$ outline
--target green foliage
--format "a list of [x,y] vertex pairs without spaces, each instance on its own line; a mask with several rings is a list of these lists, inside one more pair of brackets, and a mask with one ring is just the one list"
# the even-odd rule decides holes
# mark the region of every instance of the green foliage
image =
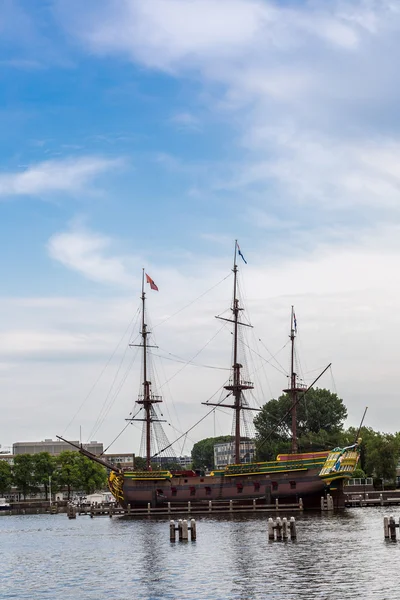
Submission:
[[6,493],[10,491],[12,484],[13,479],[11,466],[4,460],[0,460],[0,495],[4,495]]
[[343,433],[343,445],[353,444],[357,436],[361,438],[360,453],[359,470],[362,470],[365,476],[372,477],[377,481],[386,481],[395,480],[396,476],[396,470],[400,455],[400,433],[392,434],[388,434],[375,431],[371,428],[366,427],[362,427],[359,433],[356,428],[351,427]]
[[[107,473],[105,468],[74,451],[64,451],[56,458],[45,452],[33,455],[26,454],[15,456],[12,473],[13,479],[12,483],[20,490],[25,498],[28,494],[38,491],[38,485],[43,486],[47,500],[50,486],[53,493],[61,488],[66,488],[70,500],[73,491],[84,491],[87,495],[105,487],[107,480]],[[7,472],[0,460],[0,493],[3,481],[4,488],[9,490],[10,484],[7,478]]]
[[220,436],[213,438],[207,438],[200,441],[194,444],[191,455],[192,459],[192,464],[194,469],[214,469],[214,444],[230,441],[232,440],[232,436]]
[[51,487],[54,492],[56,488],[56,478],[53,479],[54,472],[56,468],[57,464],[55,458],[51,456],[48,452],[42,452],[37,454],[33,455],[33,464],[35,479],[38,484],[44,485],[45,497],[47,501],[48,497],[50,482],[50,477],[52,480]]
[[76,460],[77,478],[76,482],[78,490],[83,490],[87,495],[104,488],[107,482],[107,471],[103,466],[95,462],[80,454],[77,453]]
[[[310,389],[297,405],[297,431],[299,452],[308,452],[324,450],[341,444],[343,424],[347,416],[347,410],[342,400],[335,394],[326,389]],[[256,431],[256,446],[258,459],[273,460],[277,454],[290,452],[291,446],[291,397],[285,393],[277,399],[273,399],[266,403],[254,420],[254,424]]]
[[60,486],[67,488],[67,494],[68,498],[70,500],[72,491],[79,488],[79,470],[77,460],[78,453],[74,451],[65,451],[60,453],[57,459],[58,479]]
[[353,473],[353,478],[357,478],[364,479],[366,478],[366,474],[365,473],[361,468],[357,468]]
[[28,494],[36,491],[38,482],[35,473],[35,464],[33,455],[26,454],[16,455],[14,459],[13,474],[13,483],[22,493],[25,500]]
[[146,459],[142,457],[136,456],[135,457],[134,462],[134,466],[135,470],[142,471],[146,469]]
[[400,440],[398,435],[377,433],[374,437],[370,439],[366,445],[366,471],[385,481],[386,480],[395,480],[396,476],[396,469],[400,453]]

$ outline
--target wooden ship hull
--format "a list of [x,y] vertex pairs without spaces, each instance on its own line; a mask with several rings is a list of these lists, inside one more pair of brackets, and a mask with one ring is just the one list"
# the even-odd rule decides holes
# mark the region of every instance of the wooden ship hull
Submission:
[[321,453],[317,455],[304,455],[300,458],[294,457],[289,460],[280,460],[263,463],[255,463],[228,466],[224,471],[218,471],[206,476],[192,475],[188,472],[175,475],[167,471],[110,473],[109,482],[110,489],[119,504],[125,508],[131,508],[150,505],[154,507],[161,506],[169,502],[175,504],[183,503],[204,504],[210,501],[216,502],[234,500],[242,504],[254,499],[264,500],[267,505],[278,499],[280,503],[296,503],[301,498],[305,508],[313,508],[320,505],[320,499],[328,493],[332,495],[335,505],[339,507],[344,505],[343,482],[352,476],[358,460],[358,450],[353,448]]

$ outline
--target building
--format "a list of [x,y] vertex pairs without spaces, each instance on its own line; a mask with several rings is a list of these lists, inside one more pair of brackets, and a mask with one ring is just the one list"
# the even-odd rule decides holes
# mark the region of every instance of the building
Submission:
[[[74,447],[69,444],[60,440],[54,441],[51,439],[45,439],[44,441],[38,442],[17,442],[13,444],[13,455],[28,454],[36,454],[42,452],[47,452],[53,456],[57,456],[64,451],[74,451]],[[92,441],[82,446],[92,454],[99,455],[103,453],[103,443]],[[80,441],[72,441],[73,444],[79,445]]]
[[[214,461],[215,469],[223,468],[228,465],[234,464],[235,445],[234,441],[229,441],[214,445]],[[242,440],[240,443],[240,457],[241,463],[249,463],[254,461],[255,453],[255,445],[254,440]]]
[[164,466],[169,467],[176,463],[178,468],[186,469],[190,469],[192,464],[192,460],[190,456],[176,457],[158,456],[153,459],[153,462],[163,468]]
[[134,461],[135,455],[131,453],[121,453],[117,454],[107,453],[103,455],[103,458],[107,460],[113,464],[117,467],[121,469],[134,469]]
[[3,461],[7,462],[10,466],[13,466],[14,462],[14,455],[9,453],[0,452],[0,460]]

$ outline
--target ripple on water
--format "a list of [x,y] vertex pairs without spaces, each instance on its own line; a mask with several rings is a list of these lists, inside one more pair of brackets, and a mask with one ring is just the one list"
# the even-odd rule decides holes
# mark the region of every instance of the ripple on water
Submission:
[[298,518],[298,541],[294,543],[269,543],[266,534],[267,518],[259,515],[252,517],[202,518],[197,519],[198,538],[195,543],[169,543],[169,522],[158,520],[92,519],[81,517],[70,521],[63,515],[1,516],[0,523],[2,566],[0,573],[1,600],[17,599],[42,600],[143,600],[173,599],[238,600],[339,600],[356,599],[393,600],[400,597],[400,576],[398,568],[390,568],[390,578],[381,565],[397,565],[400,557],[400,545],[383,541],[383,517],[386,509],[356,508],[339,515],[305,515]]

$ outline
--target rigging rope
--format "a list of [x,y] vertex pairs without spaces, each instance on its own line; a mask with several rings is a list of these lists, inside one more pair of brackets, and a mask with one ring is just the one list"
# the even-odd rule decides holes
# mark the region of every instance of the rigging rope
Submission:
[[[270,362],[274,360],[279,364],[275,357],[287,346],[289,342],[286,342],[286,343],[273,357],[270,351],[264,346],[264,345],[260,338],[259,341],[260,341],[271,356],[271,359],[267,360],[261,355],[244,342],[243,343],[249,350],[255,354],[260,358],[267,364],[271,364],[269,365],[285,375],[286,376],[288,376],[287,372],[283,370],[278,369],[278,368]],[[283,369],[283,367],[279,366]]]
[[196,298],[171,315],[167,317],[163,320],[153,327],[153,330],[166,322],[177,315],[190,306],[196,302],[201,298],[217,287],[222,283],[228,278],[232,275],[230,273],[226,276],[216,284],[201,294]]
[[205,349],[226,326],[225,322],[221,327],[209,340],[190,360],[186,362],[182,368],[180,369],[166,381],[158,388],[160,389],[162,388],[181,372]]
[[331,362],[310,385],[297,399],[280,420],[275,426],[274,429],[271,429],[269,434],[261,441],[260,446],[261,447],[269,440],[272,435],[277,429],[285,420],[292,410],[306,395],[314,385],[331,366]]
[[133,323],[140,313],[140,309],[138,308],[132,318],[122,336],[114,350],[101,371],[95,382],[92,386],[76,412],[64,430],[62,435],[64,436],[66,432],[74,421],[80,412],[94,390],[104,373],[114,356],[126,335],[128,331],[132,328]]
[[[290,339],[286,342],[282,348],[274,355],[272,355],[272,354],[265,345],[263,341],[259,337],[259,341],[267,352],[271,355],[271,360],[275,360],[275,361],[279,366],[281,370],[280,372],[281,372],[286,376],[288,376],[288,374],[284,367],[276,360],[276,356],[282,351],[283,351],[290,342]],[[272,363],[271,364],[271,366],[275,366]],[[279,371],[279,370],[276,366],[275,368]]]
[[[100,456],[105,454],[109,449],[122,434],[127,428],[131,423],[131,420],[128,421],[128,422],[121,431],[114,439],[103,451]],[[143,408],[144,407],[140,407],[140,408],[138,411],[132,418],[133,419],[138,415]]]
[[[168,447],[163,449],[162,451],[164,451],[169,447],[178,442],[181,438],[185,436],[199,424],[215,410],[216,410],[217,406],[214,406],[212,409],[191,427],[185,432],[175,440],[171,443],[170,443]],[[221,389],[223,389],[224,385],[226,385],[227,381],[206,401],[206,402],[210,401]],[[221,404],[225,399],[231,395],[231,392],[230,392],[220,400],[218,404]],[[157,454],[153,456],[153,457],[157,456]]]
[[[111,401],[105,409],[105,403],[103,404],[103,408],[105,411],[103,416],[98,418],[90,436],[88,437],[94,437],[97,432],[100,428],[104,422],[115,401],[119,394],[124,384],[135,361],[137,354],[136,353],[129,365],[120,383],[118,388],[111,399]],[[107,400],[111,393],[116,377],[115,377],[112,385],[106,399]],[[118,373],[120,369],[119,367]]]
[[166,351],[161,348],[158,348],[171,356],[176,358],[170,358],[167,356],[163,356],[149,351],[148,353],[154,356],[163,360],[169,360],[175,362],[189,364],[192,366],[211,369],[218,370],[230,370],[230,367],[220,367],[195,363],[191,360],[187,361],[186,359],[179,358],[178,356]]

